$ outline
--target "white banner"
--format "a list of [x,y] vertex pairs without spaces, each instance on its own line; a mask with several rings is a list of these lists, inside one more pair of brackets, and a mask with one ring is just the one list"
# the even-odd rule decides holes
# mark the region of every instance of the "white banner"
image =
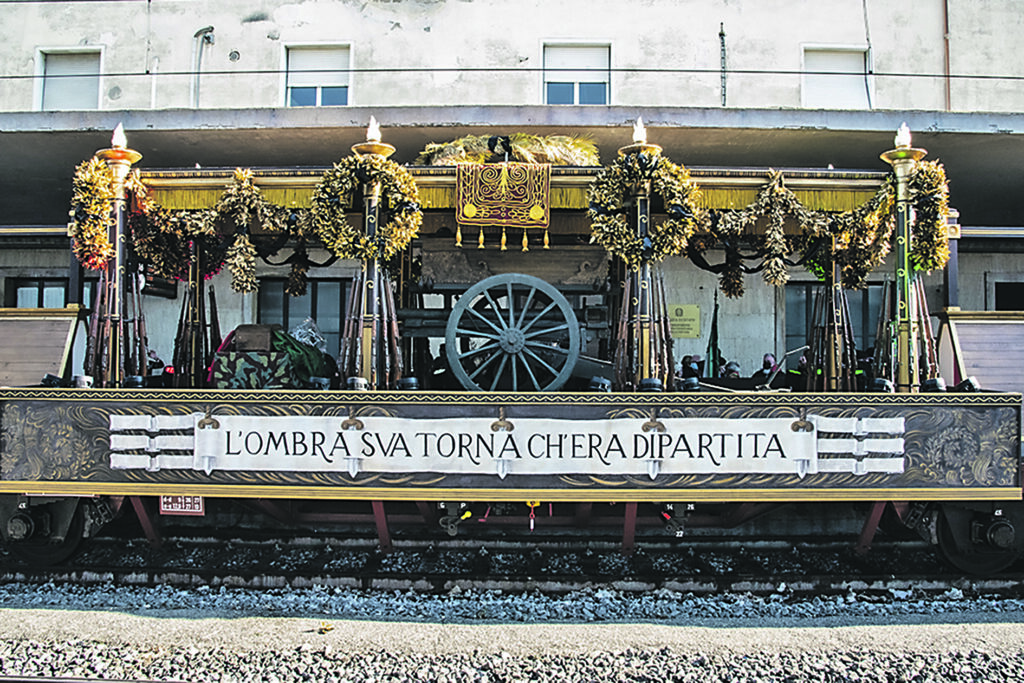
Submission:
[[[194,414],[192,435],[160,435],[160,429],[181,431],[181,415],[161,427],[162,417],[111,415],[111,466],[115,468],[176,469],[247,471],[382,473],[439,473],[459,475],[543,475],[648,476],[694,474],[740,474],[799,475],[843,471],[861,474],[871,471],[903,472],[903,439],[889,436],[904,431],[902,418],[870,426],[857,419],[829,421],[830,439],[821,439],[811,423],[788,418],[743,419],[691,418],[577,420],[520,418],[504,423],[491,418],[453,418],[428,420],[374,416],[354,418],[299,416],[280,417]],[[854,455],[819,461],[818,453]]]

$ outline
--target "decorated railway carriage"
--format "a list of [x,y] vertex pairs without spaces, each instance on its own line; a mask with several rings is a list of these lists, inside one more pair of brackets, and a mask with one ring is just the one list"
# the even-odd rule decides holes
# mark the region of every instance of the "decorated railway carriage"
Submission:
[[[76,171],[72,232],[79,263],[100,275],[88,318],[78,309],[4,312],[3,433],[0,476],[0,532],[11,550],[38,561],[60,560],[115,515],[132,509],[153,541],[159,539],[162,513],[219,518],[238,508],[265,513],[268,524],[296,526],[374,524],[382,546],[410,527],[472,538],[573,529],[619,534],[627,551],[641,534],[687,535],[728,528],[784,535],[855,526],[866,548],[883,518],[921,534],[963,570],[989,573],[1009,566],[1024,548],[1020,469],[1021,396],[980,390],[965,376],[945,392],[918,272],[945,264],[947,210],[942,170],[902,138],[886,156],[895,174],[826,171],[688,170],[663,156],[638,123],[634,138],[606,168],[586,141],[521,137],[463,140],[427,149],[412,168],[396,165],[376,129],[332,169],[128,172],[138,156],[119,138]],[[677,377],[668,291],[679,287],[668,265],[684,258],[716,276],[725,296],[742,296],[745,276],[779,286],[800,265],[827,283],[797,379],[784,384],[785,370],[757,381],[719,378],[714,320],[705,368]],[[301,296],[310,270],[347,268],[353,277],[337,348],[324,350],[311,326],[292,336],[270,327],[242,325],[221,340],[218,310],[204,281],[223,268],[240,297],[253,294],[261,260],[288,270],[287,293]],[[870,368],[857,361],[844,294],[887,258],[897,263]],[[145,362],[155,340],[153,318],[176,319],[172,361],[159,376]],[[177,300],[153,300],[140,294],[145,278],[180,280],[184,294]],[[78,369],[69,351],[76,328],[86,341]],[[857,372],[875,375],[869,387]]]

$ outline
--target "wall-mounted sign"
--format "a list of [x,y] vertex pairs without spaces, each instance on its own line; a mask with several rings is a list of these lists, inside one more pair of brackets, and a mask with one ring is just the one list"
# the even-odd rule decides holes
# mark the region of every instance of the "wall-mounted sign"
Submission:
[[691,339],[700,338],[700,306],[693,304],[670,304],[668,307],[671,332],[672,338]]

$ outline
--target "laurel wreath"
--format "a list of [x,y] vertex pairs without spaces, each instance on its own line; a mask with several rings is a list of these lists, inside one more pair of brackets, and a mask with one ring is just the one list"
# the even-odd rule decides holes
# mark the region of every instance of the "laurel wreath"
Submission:
[[[701,212],[699,205],[701,192],[685,167],[675,164],[662,156],[640,152],[621,156],[597,176],[588,189],[589,215],[592,225],[591,242],[600,244],[611,254],[620,258],[630,268],[635,270],[644,262],[654,263],[668,256],[683,253],[700,220]],[[652,196],[661,197],[668,218],[652,224],[643,236],[631,228],[626,216],[636,189],[649,184]]]
[[[323,176],[314,192],[311,213],[312,229],[327,249],[340,258],[389,260],[408,245],[418,233],[422,220],[418,191],[414,178],[407,170],[379,155],[345,157]],[[373,236],[366,235],[362,226],[353,225],[346,216],[346,211],[351,208],[357,192],[362,184],[380,184],[380,221]]]

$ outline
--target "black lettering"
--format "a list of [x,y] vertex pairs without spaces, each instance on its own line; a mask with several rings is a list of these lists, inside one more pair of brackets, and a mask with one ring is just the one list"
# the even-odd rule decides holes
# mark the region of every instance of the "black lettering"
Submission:
[[324,444],[326,440],[326,435],[321,432],[314,432],[311,434],[312,438],[312,455],[315,457],[319,456],[327,462],[331,462],[326,456],[323,449]]
[[571,436],[571,456],[573,459],[582,458],[588,458],[586,454],[581,455],[577,454],[585,448],[584,438],[585,435],[578,433],[573,433]]
[[528,450],[528,454],[535,459],[539,459],[544,457],[543,451],[539,454],[535,452],[534,445],[534,439],[544,439],[544,435],[538,433],[530,436],[527,443]]
[[769,452],[777,452],[779,457],[785,459],[786,457],[778,435],[773,433],[770,437],[768,446],[766,447],[764,455],[767,456]]
[[606,457],[601,460],[607,464],[608,464],[608,460],[611,453],[615,451],[621,454],[621,458],[627,458],[626,453],[617,434],[612,433],[606,452]]
[[272,431],[267,434],[266,444],[264,454],[269,455],[272,449],[273,449],[279,452],[283,451],[285,455],[290,455],[285,431],[275,435]]
[[686,453],[689,458],[694,458],[695,456],[689,445],[685,434],[680,434],[676,440],[675,445],[671,454],[670,457],[674,458],[676,454],[681,452]]
[[477,434],[476,441],[476,453],[478,460],[485,454],[493,459],[494,457],[494,433],[489,434]]
[[475,465],[479,465],[479,460],[474,455],[471,448],[473,440],[472,439],[472,435],[467,433],[459,433],[459,458],[466,457]]
[[504,458],[507,453],[511,452],[515,458],[520,459],[522,458],[517,445],[511,432],[505,432],[505,441],[499,453],[499,457]]
[[336,437],[330,453],[330,458],[327,462],[333,462],[336,452],[340,450],[342,453],[342,457],[352,457],[344,437],[344,433],[340,432],[336,432]]
[[454,455],[457,444],[454,435],[447,433],[438,435],[437,440],[437,445],[438,453],[441,457],[448,458]]
[[666,433],[659,433],[657,436],[657,453],[651,455],[659,459],[663,459],[665,450],[671,445],[673,440],[671,435]]
[[[249,432],[245,437],[245,449],[249,455],[254,455],[259,454],[262,449],[263,451],[263,440],[262,435],[257,432]],[[252,447],[254,443],[256,447]]]
[[[642,434],[634,434],[634,440],[633,459],[641,459],[646,457],[651,449],[651,442],[647,440],[646,435]],[[641,443],[643,447],[641,448]]]

